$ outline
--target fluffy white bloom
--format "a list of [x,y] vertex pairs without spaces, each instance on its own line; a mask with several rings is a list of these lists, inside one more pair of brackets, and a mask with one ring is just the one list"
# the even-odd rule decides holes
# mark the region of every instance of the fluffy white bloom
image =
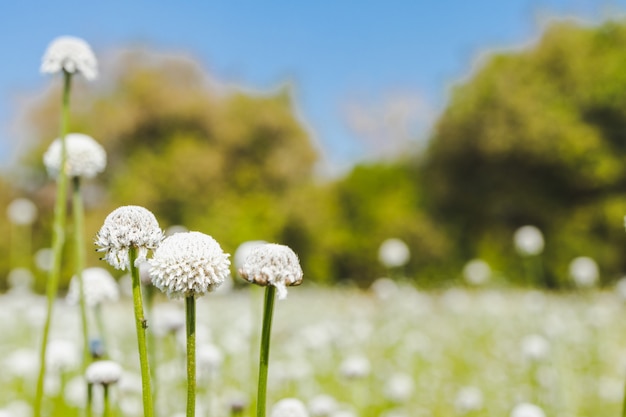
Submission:
[[397,373],[392,375],[386,383],[385,388],[385,397],[391,401],[398,403],[402,403],[409,400],[413,393],[415,386],[412,376],[404,373]]
[[464,414],[469,412],[481,410],[483,408],[483,404],[484,400],[482,391],[477,387],[472,386],[468,386],[460,389],[457,394],[455,400],[455,408],[459,413]]
[[316,417],[328,417],[338,409],[338,405],[337,400],[333,397],[329,395],[325,394],[321,394],[314,397],[309,401],[308,406],[311,416]]
[[581,256],[572,260],[569,265],[569,271],[570,275],[576,284],[578,286],[584,288],[592,287],[599,279],[599,269],[597,264],[591,257]]
[[287,294],[286,286],[293,286],[301,284],[303,277],[303,273],[297,256],[294,251],[287,246],[283,245],[269,243],[256,246],[252,249],[239,273],[243,278],[250,282],[263,286],[271,285],[276,287],[279,299],[284,299]]
[[69,73],[81,73],[88,80],[92,80],[96,78],[98,74],[97,61],[93,52],[88,44],[83,40],[79,38],[68,36],[63,36],[55,39],[48,47],[42,59],[41,72],[53,74],[63,70]]
[[486,283],[490,279],[491,275],[491,269],[488,263],[483,260],[479,259],[473,259],[467,263],[464,267],[463,272],[464,279],[469,283],[475,285],[481,285]]
[[46,362],[49,367],[57,371],[63,371],[75,369],[80,365],[80,356],[76,344],[68,340],[61,339],[51,340],[46,351]]
[[267,243],[266,241],[260,240],[250,240],[252,241],[247,241],[240,244],[237,248],[234,254],[233,259],[234,266],[236,270],[238,270],[243,267],[246,259],[251,252],[253,248]]
[[210,236],[199,232],[188,232],[184,233],[177,233],[166,238],[155,252],[153,257],[150,261],[151,268],[150,273],[154,285],[171,298],[178,298],[190,296],[200,296],[218,287],[229,274],[230,262],[228,258],[229,254],[224,253],[217,241]]
[[7,215],[10,222],[17,225],[28,225],[32,224],[35,220],[37,216],[38,211],[36,206],[31,200],[24,198],[17,198],[10,203],[7,207]]
[[510,414],[510,417],[546,417],[545,412],[539,407],[533,404],[529,403],[521,403],[514,407]]
[[95,244],[99,247],[98,252],[105,252],[104,260],[117,269],[124,270],[130,267],[129,254],[129,249],[134,246],[138,251],[135,266],[146,260],[148,250],[153,250],[157,248],[163,239],[163,234],[154,215],[148,210],[139,206],[122,206],[110,213],[106,218],[102,227],[96,236]]
[[122,368],[118,363],[110,360],[100,360],[92,363],[88,366],[85,372],[85,378],[88,383],[94,384],[107,385],[118,382],[122,375]]
[[514,237],[514,244],[519,254],[523,256],[532,256],[540,254],[543,250],[544,246],[544,240],[542,232],[536,227],[531,225],[523,226],[516,230]]
[[530,360],[535,361],[539,361],[545,359],[549,353],[550,349],[550,342],[546,338],[541,335],[537,334],[531,334],[524,337],[522,341],[522,353],[524,357]]
[[341,362],[339,370],[342,376],[346,378],[353,379],[362,378],[366,377],[370,374],[371,368],[370,362],[368,358],[364,356],[358,355],[354,355],[348,357]]
[[[106,153],[103,147],[90,136],[80,133],[71,133],[66,135],[65,139],[66,147],[66,172],[68,176],[73,177],[93,178],[99,173],[103,171],[106,166]],[[62,142],[60,138],[56,138],[51,144],[43,157],[43,161],[51,177],[55,178],[59,175],[62,157]]]
[[303,403],[299,400],[294,398],[287,398],[279,401],[272,407],[270,415],[272,417],[309,417],[307,410]]
[[390,268],[399,267],[404,265],[410,260],[410,252],[409,248],[405,242],[397,238],[391,238],[386,240],[380,245],[378,255],[379,260],[385,267]]
[[[116,302],[119,298],[119,286],[113,277],[106,269],[98,267],[87,268],[82,271],[83,291],[86,305],[90,307],[94,307],[104,302]],[[80,282],[75,275],[70,282],[67,297],[67,301],[71,304],[77,304],[80,299]]]

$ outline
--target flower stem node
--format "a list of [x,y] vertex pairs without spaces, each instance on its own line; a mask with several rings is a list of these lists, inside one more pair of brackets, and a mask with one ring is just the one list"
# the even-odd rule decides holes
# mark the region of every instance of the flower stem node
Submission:
[[150,273],[153,285],[167,294],[169,298],[185,298],[191,296],[198,297],[219,287],[229,275],[230,269],[229,254],[224,253],[216,240],[205,234],[193,231],[191,232],[177,233],[167,237],[156,250],[153,257],[150,261]]
[[286,286],[296,286],[302,284],[303,274],[298,257],[292,249],[287,246],[278,244],[269,243],[254,247],[246,259],[243,266],[239,271],[240,275],[249,282],[262,286],[272,286],[276,287],[279,299],[286,299],[287,291]]
[[41,72],[43,73],[54,74],[63,71],[71,74],[80,73],[88,80],[94,80],[98,74],[98,67],[96,58],[89,44],[79,38],[68,36],[61,36],[52,41],[48,47],[42,59]]
[[102,227],[97,234],[95,244],[99,247],[98,252],[106,252],[103,259],[116,269],[124,270],[130,268],[129,249],[135,247],[138,253],[135,266],[146,260],[148,250],[155,250],[163,239],[163,233],[153,213],[141,206],[122,206],[110,213],[106,218]]

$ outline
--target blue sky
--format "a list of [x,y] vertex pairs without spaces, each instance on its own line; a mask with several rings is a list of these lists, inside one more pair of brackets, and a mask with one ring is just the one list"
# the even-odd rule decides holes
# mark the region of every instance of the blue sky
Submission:
[[98,56],[103,56],[105,52],[134,45],[146,46],[161,52],[185,53],[196,57],[212,76],[219,81],[252,90],[267,91],[287,82],[293,86],[298,112],[326,157],[331,170],[340,170],[359,160],[390,154],[405,146],[416,146],[428,136],[429,128],[445,105],[450,87],[469,73],[478,56],[488,50],[516,47],[536,39],[544,22],[555,17],[576,17],[589,21],[614,17],[626,9],[626,0],[512,0],[436,1],[400,0],[380,1],[352,0],[296,2],[292,1],[209,0],[183,1],[115,0],[96,2],[58,0],[44,1],[4,2],[0,12],[0,128],[0,168],[11,163],[16,141],[23,140],[14,128],[21,98],[41,91],[53,80],[38,73],[41,57],[50,40],[61,35],[79,36],[90,43]]

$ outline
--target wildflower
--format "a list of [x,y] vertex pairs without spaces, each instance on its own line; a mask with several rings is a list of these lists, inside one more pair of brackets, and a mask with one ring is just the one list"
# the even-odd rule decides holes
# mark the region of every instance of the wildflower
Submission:
[[544,240],[543,235],[537,227],[530,225],[523,226],[516,230],[514,237],[514,244],[519,254],[523,256],[532,256],[540,254],[543,250],[544,246]]
[[172,298],[178,298],[192,296],[200,296],[218,287],[228,275],[230,263],[228,259],[229,255],[224,253],[217,241],[210,236],[199,232],[187,232],[185,233],[177,233],[166,238],[155,252],[154,257],[150,260],[152,281],[155,286]]
[[18,225],[31,225],[35,220],[38,212],[37,207],[31,200],[24,198],[17,198],[10,203],[7,208],[7,216],[11,223]]
[[88,383],[92,384],[109,385],[118,382],[122,375],[122,367],[116,362],[108,360],[101,360],[94,362],[88,366],[85,373],[85,377]]
[[88,44],[83,40],[79,38],[68,36],[63,36],[55,39],[48,47],[42,59],[41,72],[52,74],[62,71],[73,74],[80,73],[88,80],[93,80],[98,76],[97,61],[93,52]]
[[545,359],[549,353],[550,349],[550,344],[548,340],[542,336],[538,334],[530,334],[522,339],[522,353],[524,357],[532,361],[539,361]]
[[460,389],[457,394],[455,400],[455,408],[460,414],[464,414],[469,412],[481,410],[483,407],[483,394],[481,390],[477,387],[472,386],[468,386]]
[[275,404],[272,408],[270,416],[273,417],[308,417],[309,415],[306,408],[303,403],[299,400],[294,398],[287,398],[281,400]]
[[479,259],[473,259],[467,263],[464,267],[463,271],[463,275],[466,281],[471,284],[475,285],[479,285],[484,284],[490,279],[492,272],[490,267],[488,263],[483,260]]
[[239,273],[243,278],[252,283],[262,286],[273,286],[277,289],[279,299],[284,299],[287,294],[286,286],[292,286],[301,285],[303,274],[297,255],[288,247],[284,245],[274,244],[264,244],[255,247],[252,249]]
[[327,417],[333,414],[338,408],[338,404],[335,398],[329,395],[325,394],[321,394],[314,397],[309,401],[308,406],[311,416],[316,417]]
[[597,264],[591,257],[582,256],[574,259],[570,262],[569,269],[570,275],[578,287],[587,288],[591,287],[599,280],[599,269]]
[[72,342],[68,340],[56,339],[58,340],[52,340],[49,345],[46,354],[46,359],[47,363],[51,368],[61,372],[68,370],[76,369],[79,364],[79,356],[76,345]]
[[410,252],[409,248],[405,242],[397,238],[391,238],[386,240],[380,245],[378,255],[379,260],[386,268],[391,268],[404,266],[410,260]]
[[210,380],[214,379],[219,373],[221,367],[224,360],[224,356],[221,350],[213,344],[206,344],[198,347],[196,362],[199,374],[201,378],[206,378]]
[[369,359],[367,357],[359,355],[355,355],[344,359],[340,366],[340,373],[345,377],[349,379],[354,379],[367,377],[370,373],[371,368]]
[[96,236],[95,244],[100,247],[98,252],[105,252],[104,260],[117,269],[125,270],[130,267],[129,250],[132,246],[138,249],[136,265],[146,260],[148,250],[153,250],[157,248],[163,239],[163,234],[154,215],[148,210],[139,206],[122,206],[110,213],[105,219],[104,224]]
[[[83,289],[86,305],[90,307],[94,307],[104,302],[116,302],[119,298],[119,288],[117,283],[111,274],[105,268],[93,267],[85,269],[82,273],[83,285]],[[80,298],[80,284],[76,275],[70,281],[67,299],[70,304],[77,304]]]
[[243,267],[246,259],[251,252],[253,248],[267,243],[266,241],[260,240],[250,240],[252,241],[247,241],[240,244],[237,248],[234,254],[233,259],[234,266],[236,270],[238,270]]
[[510,414],[510,417],[545,417],[545,413],[541,408],[536,405],[529,403],[521,403],[514,407]]
[[[71,133],[66,135],[65,139],[66,145],[66,172],[69,177],[75,177],[92,178],[105,169],[107,160],[106,153],[103,147],[90,136],[80,133]],[[49,174],[52,178],[56,178],[60,172],[62,157],[62,144],[61,139],[57,138],[51,144],[43,156],[43,160]]]
[[415,385],[413,378],[409,375],[404,373],[397,373],[392,375],[385,385],[385,397],[391,401],[398,403],[402,403],[410,399],[410,398],[413,393]]

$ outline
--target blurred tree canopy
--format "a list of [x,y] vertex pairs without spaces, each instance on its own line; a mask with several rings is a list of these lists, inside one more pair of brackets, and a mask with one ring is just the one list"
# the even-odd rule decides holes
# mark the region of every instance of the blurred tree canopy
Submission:
[[[620,274],[626,265],[623,253],[625,241],[623,221],[626,206],[626,26],[611,21],[597,27],[582,26],[572,22],[560,22],[550,26],[537,44],[522,51],[493,54],[469,81],[455,89],[448,106],[437,124],[424,165],[429,210],[443,222],[459,244],[460,256],[465,257],[486,255],[510,260],[512,232],[521,225],[533,224],[543,229],[546,236],[549,277],[547,285],[558,285],[558,280],[567,276],[567,262],[574,256],[586,255],[595,257],[610,275]],[[512,267],[504,261],[503,266]]]

